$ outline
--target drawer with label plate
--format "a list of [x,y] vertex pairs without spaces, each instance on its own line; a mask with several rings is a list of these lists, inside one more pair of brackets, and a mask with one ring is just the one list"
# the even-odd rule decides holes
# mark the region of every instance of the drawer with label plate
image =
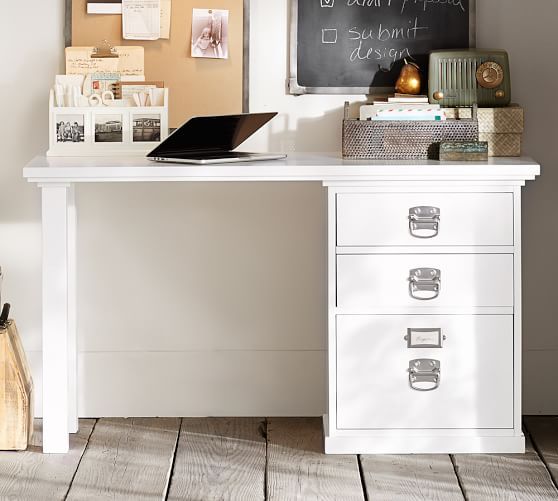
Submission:
[[336,360],[337,428],[345,429],[513,429],[513,315],[436,315],[401,316],[339,315],[336,321]]
[[337,246],[512,246],[514,242],[513,217],[513,193],[342,193],[337,195]]
[[363,311],[376,310],[383,308],[418,308],[437,307],[452,308],[475,307],[512,307],[514,299],[513,294],[513,254],[404,254],[398,255],[376,254],[374,255],[337,255],[337,304],[339,308]]

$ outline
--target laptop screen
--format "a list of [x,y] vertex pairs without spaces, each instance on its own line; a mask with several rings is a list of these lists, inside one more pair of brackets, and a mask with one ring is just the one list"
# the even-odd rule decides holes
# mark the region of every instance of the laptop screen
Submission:
[[232,151],[236,148],[276,115],[278,113],[251,113],[247,114],[216,116],[209,116],[195,117],[191,119],[175,131],[165,140],[146,156],[150,157],[181,153],[185,154],[205,152]]

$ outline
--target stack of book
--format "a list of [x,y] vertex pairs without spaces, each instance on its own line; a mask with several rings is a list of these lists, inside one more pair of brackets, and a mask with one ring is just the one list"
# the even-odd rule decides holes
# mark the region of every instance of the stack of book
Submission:
[[446,120],[446,115],[439,105],[435,104],[429,104],[427,96],[418,95],[397,94],[385,98],[375,99],[372,105],[365,105],[360,108],[360,120],[366,120],[417,121],[421,120],[426,121],[439,121]]

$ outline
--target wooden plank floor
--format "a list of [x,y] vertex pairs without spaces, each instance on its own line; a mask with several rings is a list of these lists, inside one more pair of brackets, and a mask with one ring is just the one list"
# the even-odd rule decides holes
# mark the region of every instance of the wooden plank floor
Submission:
[[384,500],[388,501],[439,500],[491,500],[558,500],[558,417],[527,417],[524,422],[527,438],[527,453],[523,455],[501,455],[327,456],[323,454],[321,418],[148,418],[80,420],[80,433],[71,436],[71,449],[68,455],[45,455],[41,453],[41,421],[36,421],[36,432],[31,445],[26,452],[0,452],[0,499],[29,500],[192,500],[197,501],[228,500]]

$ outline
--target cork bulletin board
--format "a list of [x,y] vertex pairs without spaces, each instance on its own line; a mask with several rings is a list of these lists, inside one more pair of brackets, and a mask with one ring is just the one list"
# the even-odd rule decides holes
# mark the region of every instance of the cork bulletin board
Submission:
[[[145,80],[163,80],[169,89],[169,126],[174,129],[193,116],[200,115],[240,113],[247,110],[248,16],[248,0],[172,0],[171,40],[141,41],[122,39],[122,15],[87,15],[87,0],[66,0],[66,43],[75,46],[96,46],[105,39],[113,45],[142,45],[145,49]],[[193,8],[229,9],[229,59],[191,58],[192,12]]]

